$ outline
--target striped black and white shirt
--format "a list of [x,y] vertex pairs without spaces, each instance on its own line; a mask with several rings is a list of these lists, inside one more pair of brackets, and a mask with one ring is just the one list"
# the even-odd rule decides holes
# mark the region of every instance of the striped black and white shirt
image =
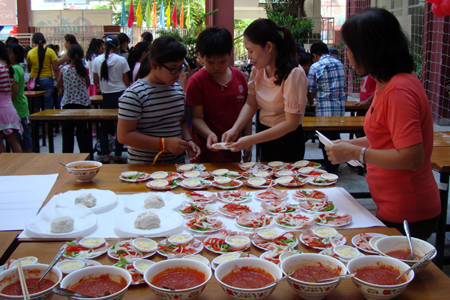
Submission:
[[[142,79],[139,79],[123,93],[119,100],[119,118],[125,120],[138,120],[136,131],[154,137],[182,137],[181,120],[185,111],[184,93],[178,80],[174,85],[160,84],[154,84]],[[139,149],[128,146],[128,163],[133,164],[151,164],[159,151],[158,149]],[[164,152],[164,163],[184,163],[184,155],[176,155],[169,152]],[[162,154],[158,158],[157,163],[161,163],[163,160]]]

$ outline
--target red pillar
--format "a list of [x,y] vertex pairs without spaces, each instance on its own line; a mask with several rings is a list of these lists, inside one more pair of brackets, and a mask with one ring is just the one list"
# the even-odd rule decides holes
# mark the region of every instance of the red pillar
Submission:
[[[31,7],[30,0],[17,0],[17,20],[18,18],[17,31],[19,33],[30,33],[29,28],[31,25]],[[19,42],[24,46],[28,46],[29,44],[29,39],[20,39],[19,37]]]

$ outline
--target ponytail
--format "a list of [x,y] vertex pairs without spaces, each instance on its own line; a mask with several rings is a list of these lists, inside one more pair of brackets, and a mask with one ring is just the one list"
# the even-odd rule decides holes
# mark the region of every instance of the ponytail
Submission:
[[279,27],[272,21],[268,19],[258,19],[251,23],[244,32],[244,36],[249,39],[252,43],[256,44],[264,48],[269,41],[274,44],[277,50],[277,55],[275,63],[276,68],[274,84],[281,85],[283,81],[288,77],[293,68],[297,67],[298,63],[295,57],[296,49],[296,45],[293,37],[289,29],[285,27]]
[[8,48],[6,46],[1,40],[0,43],[0,58],[6,62],[9,68],[9,72],[10,78],[13,78],[14,76],[14,70],[10,63]]
[[90,43],[88,47],[88,49],[86,53],[86,60],[89,61],[93,60],[95,56],[98,56],[98,48],[102,46],[104,44],[103,40],[95,38],[93,38]]
[[107,36],[106,39],[105,58],[104,62],[102,63],[100,71],[100,78],[106,81],[110,80],[109,79],[109,76],[107,62],[109,55],[111,50],[120,45],[119,41],[116,37],[112,36]]
[[82,47],[77,44],[72,46],[71,46],[68,51],[68,55],[75,67],[78,74],[78,75],[84,79],[86,78],[86,68],[83,63],[82,60],[84,57],[84,53]]
[[45,57],[46,50],[43,46],[46,42],[44,35],[41,33],[34,33],[32,39],[32,41],[33,43],[38,45],[38,55],[39,69],[37,77],[38,78],[42,69]]
[[149,44],[150,43],[143,41],[145,42],[140,42],[135,46],[131,48],[130,48],[127,60],[130,70],[128,73],[128,75],[130,82],[134,81],[133,75],[133,71],[136,64],[139,60],[143,53],[148,52]]
[[137,81],[137,79],[141,79],[147,76],[150,72],[151,68],[150,66],[149,55],[146,55],[142,62],[141,63],[138,71],[135,78]]

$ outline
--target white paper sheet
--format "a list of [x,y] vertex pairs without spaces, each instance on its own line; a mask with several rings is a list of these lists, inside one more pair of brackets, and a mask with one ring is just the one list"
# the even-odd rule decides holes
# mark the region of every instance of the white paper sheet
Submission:
[[32,175],[10,176],[0,176],[0,210],[1,214],[0,221],[0,231],[15,230],[23,230],[27,221],[35,216],[45,200],[57,179],[58,174],[50,174],[48,175]]
[[[320,132],[316,130],[315,132],[317,133],[319,138],[320,142],[326,146],[333,144],[333,142],[321,133]],[[364,168],[364,165],[360,162],[356,160],[351,160],[347,162],[352,166],[355,167],[359,166]]]
[[[374,216],[366,209],[344,189],[335,187],[335,188],[318,189],[326,194],[330,200],[334,202],[337,208],[337,212],[342,213],[348,213],[352,215],[353,221],[348,225],[337,228],[337,230],[347,228],[359,228],[379,226],[385,225]],[[98,218],[98,222],[95,231],[91,232],[86,236],[91,237],[118,238],[132,237],[133,235],[123,233],[115,228],[115,224],[118,219],[125,214],[131,212],[125,206],[125,202],[130,199],[130,195],[122,195],[118,194],[118,205],[109,211],[97,214]],[[216,216],[225,223],[227,229],[243,231],[235,225],[234,218],[229,218],[219,214]],[[251,201],[242,203],[249,206],[254,211],[261,211],[261,202],[253,198]],[[186,232],[193,233],[183,227],[178,227],[180,228],[164,234],[164,236],[177,233]],[[29,231],[25,230],[19,236],[19,238],[27,238],[38,237],[32,235]],[[43,210],[54,208],[56,200],[52,198]],[[184,194],[176,194],[181,204],[184,199]],[[218,207],[226,204],[217,200],[213,205]],[[292,203],[292,195],[296,190],[289,190],[290,198]],[[257,191],[249,193],[253,196]],[[194,233],[197,236],[202,236],[202,234]],[[163,193],[154,193],[158,195]],[[276,225],[272,225],[274,228]]]

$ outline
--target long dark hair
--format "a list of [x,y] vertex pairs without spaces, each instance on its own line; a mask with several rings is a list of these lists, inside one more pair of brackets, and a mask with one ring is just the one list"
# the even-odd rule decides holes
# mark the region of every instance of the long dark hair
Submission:
[[74,65],[79,76],[83,78],[86,78],[86,68],[83,63],[82,60],[84,57],[84,52],[81,46],[77,44],[72,46],[68,49],[68,55],[71,61]]
[[86,60],[89,61],[93,60],[94,58],[94,57],[98,56],[98,49],[103,46],[104,42],[102,39],[93,38],[90,43],[86,53]]
[[162,36],[154,40],[150,48],[149,54],[146,59],[141,62],[140,68],[136,76],[136,79],[145,77],[149,74],[151,70],[150,61],[154,60],[158,65],[161,65],[170,62],[174,62],[179,61],[185,58],[187,52],[186,48],[173,37],[168,35]]
[[119,40],[115,37],[113,36],[110,36],[106,37],[106,46],[104,56],[105,54],[105,59],[101,66],[100,74],[100,78],[106,80],[104,81],[109,81],[109,76],[107,62],[110,50],[119,46],[120,46]]
[[[117,36],[118,41],[119,39],[120,45],[119,54],[124,53],[122,50],[122,44],[126,42],[130,43],[130,38],[124,33],[119,33]],[[128,47],[127,50],[129,50]]]
[[66,34],[64,37],[65,41],[69,43],[71,44],[69,45],[74,45],[78,44],[78,43],[75,36],[71,34]]
[[4,60],[7,64],[9,67],[9,73],[11,78],[15,77],[14,76],[14,70],[10,63],[9,55],[7,46],[1,41],[0,42],[0,59]]
[[258,19],[251,23],[244,32],[244,37],[254,44],[256,44],[264,48],[268,42],[272,42],[275,46],[278,52],[275,64],[277,70],[275,72],[275,84],[280,85],[288,76],[293,68],[297,67],[298,63],[295,57],[296,50],[297,48],[293,37],[289,29],[277,26],[274,22],[268,19]]
[[7,44],[7,46],[14,55],[15,57],[15,61],[18,65],[19,64],[24,62],[24,48],[19,44]]
[[138,61],[142,55],[143,53],[148,52],[148,50],[150,45],[147,41],[142,41],[137,44],[129,50],[129,54],[127,59],[130,70],[128,74],[130,81],[131,82],[133,82],[132,74],[135,66]]
[[409,43],[396,17],[391,13],[384,9],[376,8],[368,8],[350,17],[344,24],[341,29],[342,36],[346,45],[351,51],[358,69],[363,73],[357,75],[364,76],[369,74],[378,81],[387,82],[395,75],[401,73],[411,73],[414,69],[414,61],[409,51]]
[[43,63],[45,58],[45,54],[46,50],[43,46],[46,42],[44,35],[41,33],[34,33],[32,39],[32,41],[33,43],[38,45],[38,54],[39,70],[41,70],[43,66]]

